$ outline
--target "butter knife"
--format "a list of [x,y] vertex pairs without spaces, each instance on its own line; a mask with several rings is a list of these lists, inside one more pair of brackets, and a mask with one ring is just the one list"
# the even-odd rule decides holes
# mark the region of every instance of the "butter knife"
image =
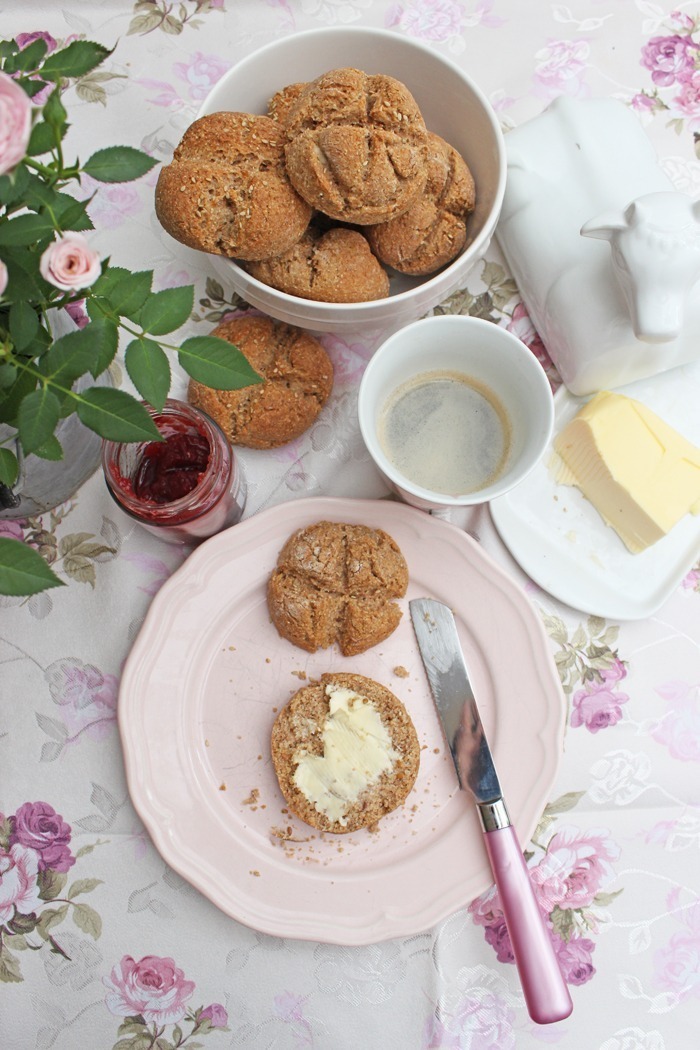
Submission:
[[484,834],[484,841],[498,891],[529,1015],[538,1024],[547,1024],[569,1017],[573,1005],[532,887],[526,863],[506,808],[497,774],[478,710],[452,612],[445,604],[432,599],[420,598],[409,601],[410,614],[422,659],[446,740],[450,749],[461,788],[470,791],[476,802]]

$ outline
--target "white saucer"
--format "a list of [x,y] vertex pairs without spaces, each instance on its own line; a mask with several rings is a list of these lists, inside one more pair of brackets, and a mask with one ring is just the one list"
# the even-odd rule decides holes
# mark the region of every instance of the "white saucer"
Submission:
[[[551,444],[540,463],[517,488],[489,503],[493,520],[504,543],[529,577],[553,596],[583,612],[619,620],[635,620],[651,615],[663,604],[700,557],[700,516],[687,515],[667,536],[640,554],[631,554],[612,528],[606,525],[591,503],[576,488],[555,483],[551,466],[552,452]],[[700,443],[700,366],[696,362],[615,390],[642,402],[696,445]],[[575,397],[563,386],[555,396],[555,436],[589,398]]]

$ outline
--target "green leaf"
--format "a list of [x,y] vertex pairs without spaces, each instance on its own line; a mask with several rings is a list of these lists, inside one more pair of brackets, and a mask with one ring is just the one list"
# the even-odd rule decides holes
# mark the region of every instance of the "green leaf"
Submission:
[[98,939],[102,931],[102,920],[98,913],[89,905],[82,903],[75,906],[72,910],[72,915],[74,923],[84,932],[89,934],[94,940]]
[[10,173],[0,177],[0,204],[7,204],[13,203],[23,197],[30,179],[30,174],[25,164],[20,164]]
[[21,443],[25,453],[29,453],[42,446],[53,434],[60,417],[60,402],[54,393],[46,387],[41,386],[25,397],[20,404],[17,416],[17,427]]
[[128,182],[140,177],[152,169],[159,162],[142,151],[133,147],[125,146],[113,146],[96,151],[82,167],[83,171],[96,180],[105,183],[119,183]]
[[43,121],[39,121],[33,126],[27,148],[27,152],[29,156],[40,156],[51,151],[56,147],[60,140],[60,136],[56,128]]
[[171,379],[170,364],[167,356],[157,342],[143,338],[138,338],[130,342],[125,351],[125,366],[132,381],[143,399],[156,409],[162,410],[170,388]]
[[77,40],[72,42],[66,47],[49,55],[44,62],[41,71],[41,75],[48,79],[56,81],[64,77],[72,78],[81,76],[100,65],[111,52],[101,44],[91,41]]
[[46,908],[41,913],[37,925],[37,931],[42,938],[47,941],[50,930],[62,922],[68,910],[69,904],[64,904],[57,908]]
[[37,252],[23,247],[3,248],[2,257],[7,266],[8,272],[8,284],[4,294],[4,299],[11,302],[15,302],[24,300],[35,301],[44,299],[51,288],[39,274]]
[[40,64],[46,53],[47,49],[47,42],[42,38],[38,38],[24,48],[17,52],[13,59],[14,71],[31,72],[35,71]]
[[91,200],[78,201],[67,194],[57,193],[54,203],[54,208],[57,226],[63,231],[82,231],[94,229],[94,224],[86,212]]
[[54,434],[44,444],[34,450],[33,454],[38,457],[50,461],[61,461],[64,457],[64,453],[63,448],[58,438]]
[[28,302],[18,302],[11,305],[9,312],[9,332],[15,348],[20,351],[26,349],[31,343],[39,330],[39,320],[35,310]]
[[179,350],[179,361],[183,368],[192,378],[214,389],[237,389],[263,382],[262,378],[257,374],[241,352],[228,341],[212,336],[195,336],[184,341]]
[[35,550],[18,540],[0,537],[0,594],[16,596],[28,596],[55,586],[63,586],[62,581],[56,576],[43,559]]
[[7,983],[19,983],[23,980],[18,960],[15,955],[11,952],[4,942],[0,946],[0,982]]
[[16,246],[33,244],[37,241],[48,236],[52,236],[54,232],[53,222],[49,216],[39,215],[29,213],[18,216],[7,221],[4,225],[0,226],[0,245]]
[[0,398],[0,421],[14,425],[19,407],[24,397],[36,388],[36,378],[29,372],[21,371],[16,381]]
[[69,388],[75,380],[86,373],[94,363],[94,352],[89,325],[87,327],[67,334],[58,338],[38,363],[38,369],[45,378],[56,384]]
[[81,894],[90,892],[103,883],[103,880],[96,878],[85,878],[74,881],[69,888],[65,896],[71,900]]
[[104,296],[113,312],[135,319],[144,303],[150,293],[153,276],[153,271],[139,271],[133,274],[121,268],[109,268],[106,272],[108,279],[104,273],[93,287],[97,295]]
[[59,130],[59,134],[63,133],[67,119],[67,112],[62,102],[60,87],[56,87],[49,96],[43,108],[42,113],[44,121]]
[[151,440],[160,440],[159,432],[146,408],[128,393],[117,389],[94,387],[78,395],[74,395],[77,403],[77,413],[82,422],[101,436],[109,440],[124,442]]
[[104,316],[100,316],[92,320],[82,331],[88,333],[92,348],[93,362],[89,369],[92,375],[96,378],[109,367],[117,352],[119,339],[119,330],[117,324]]
[[183,325],[191,315],[194,303],[194,285],[165,289],[150,295],[144,304],[138,319],[144,331],[149,334],[160,335],[170,333]]
[[12,488],[18,476],[18,460],[14,453],[5,448],[0,448],[0,483]]

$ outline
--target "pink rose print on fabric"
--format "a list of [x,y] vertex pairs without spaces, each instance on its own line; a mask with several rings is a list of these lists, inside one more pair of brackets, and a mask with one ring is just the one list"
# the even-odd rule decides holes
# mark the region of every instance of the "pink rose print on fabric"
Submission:
[[27,803],[21,805],[10,821],[11,830],[10,837],[10,845],[18,843],[35,851],[38,858],[38,867],[41,872],[50,869],[59,872],[65,872],[76,863],[70,848],[71,828],[55,810],[46,802]]
[[189,108],[192,102],[199,103],[205,98],[216,83],[230,67],[231,63],[219,56],[195,52],[187,63],[178,62],[173,65],[173,71],[176,79],[180,84],[140,77],[137,82],[153,94],[146,101],[156,105],[177,110]]
[[668,683],[656,689],[657,694],[667,703],[669,709],[652,732],[653,738],[666,747],[673,758],[683,761],[700,762],[700,686],[681,681]]
[[682,589],[700,592],[700,568],[695,567],[685,577],[682,582]]
[[125,955],[119,964],[114,967],[109,978],[104,978],[104,983],[110,990],[106,998],[107,1005],[111,1012],[119,1016],[141,1015],[147,1023],[154,1022],[159,1025],[179,1022],[185,1017],[187,1001],[191,998],[195,988],[194,982],[185,979],[183,971],[176,966],[174,960],[168,957],[146,956],[137,962],[131,956]]
[[[613,895],[604,893],[604,886],[615,876],[612,862],[619,857],[619,848],[604,829],[582,830],[572,826],[565,826],[558,829],[546,845],[537,844],[542,853],[530,855],[528,862],[530,878],[565,979],[570,984],[585,984],[595,973],[592,958],[596,943],[589,937],[581,937],[580,930],[598,930],[599,922],[596,908],[609,903]],[[492,887],[470,904],[468,910],[475,924],[483,927],[485,939],[494,949],[498,962],[515,962],[497,889]]]
[[533,353],[542,366],[550,381],[550,385],[553,389],[561,383],[556,376],[554,367],[546,348],[533,324],[523,303],[518,303],[515,307],[511,316],[505,328],[522,341]]
[[577,97],[586,96],[589,92],[583,80],[588,67],[589,47],[587,41],[553,40],[535,55],[537,63],[534,76],[536,94],[551,99],[562,94]]
[[549,912],[556,906],[565,909],[582,909],[591,905],[604,884],[613,877],[614,871],[611,862],[619,857],[619,848],[609,837],[606,830],[594,829],[584,832],[573,826],[566,826],[559,829],[550,841],[544,858],[530,869],[530,876],[544,910]]
[[595,968],[592,963],[592,954],[595,948],[594,942],[588,938],[582,937],[573,937],[567,942],[555,934],[553,941],[555,952],[564,980],[570,985],[581,985],[587,983],[596,972]]
[[225,1028],[228,1023],[228,1015],[226,1010],[221,1004],[213,1003],[201,1010],[199,1017],[200,1021],[207,1020],[213,1028]]
[[59,942],[57,928],[71,912],[82,932],[94,938],[100,937],[102,923],[99,914],[79,898],[101,885],[100,880],[87,878],[68,883],[67,873],[77,862],[71,850],[71,827],[47,801],[23,802],[11,816],[0,815],[0,939],[3,965],[0,969],[0,981],[19,982],[23,980],[21,960],[33,959],[37,951],[46,948],[65,959],[70,958]]
[[654,979],[656,984],[666,991],[673,993],[682,1001],[691,997],[700,998],[700,903],[696,903],[682,914],[682,929],[674,933],[664,947],[657,950],[654,956]]
[[629,701],[629,696],[608,687],[606,683],[588,682],[585,688],[574,693],[572,700],[571,726],[575,728],[584,726],[592,733],[596,733],[602,729],[615,725],[622,717],[621,705]]
[[504,980],[481,966],[460,970],[454,987],[441,997],[436,1008],[435,1016],[430,1019],[423,1034],[422,1050],[515,1050],[516,1038],[514,1027],[515,1013],[506,1000],[507,986]]
[[31,130],[31,103],[27,94],[6,74],[0,71],[0,175],[10,171],[24,158]]
[[55,761],[65,748],[77,742],[84,736],[97,740],[104,739],[112,732],[116,724],[118,680],[114,675],[101,672],[98,668],[73,658],[64,658],[53,663],[45,670],[45,676],[53,702],[60,708],[62,731],[52,734],[53,739],[45,745],[42,754],[42,761]]
[[[193,1035],[202,1036],[215,1031],[227,1031],[228,1017],[226,1009],[219,1003],[215,1002],[192,1011],[187,1005],[195,990],[195,983],[187,978],[172,958],[149,955],[137,960],[126,954],[103,981],[108,990],[105,1000],[108,1009],[117,1016],[125,1018],[129,1027],[129,1035],[144,1045],[157,1046],[168,1025],[178,1025],[173,1041],[178,1046],[184,1046]],[[185,1022],[191,1025],[191,1031],[185,1035],[182,1026]]]
[[698,53],[698,46],[690,37],[675,34],[668,36],[657,36],[652,38],[642,50],[641,64],[651,71],[651,78],[654,84],[664,87],[692,78]]
[[36,851],[16,843],[7,850],[0,850],[0,925],[12,920],[15,911],[22,915],[32,914],[41,906],[40,887],[37,880],[39,859]]

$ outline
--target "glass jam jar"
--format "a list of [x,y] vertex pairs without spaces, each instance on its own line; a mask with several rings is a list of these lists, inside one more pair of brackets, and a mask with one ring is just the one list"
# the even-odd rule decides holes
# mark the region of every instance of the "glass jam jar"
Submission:
[[168,398],[162,411],[148,410],[163,440],[128,443],[103,441],[102,464],[107,487],[114,501],[129,515],[150,531],[169,542],[194,544],[240,521],[244,512],[246,492],[244,475],[222,430],[207,414],[184,402]]

